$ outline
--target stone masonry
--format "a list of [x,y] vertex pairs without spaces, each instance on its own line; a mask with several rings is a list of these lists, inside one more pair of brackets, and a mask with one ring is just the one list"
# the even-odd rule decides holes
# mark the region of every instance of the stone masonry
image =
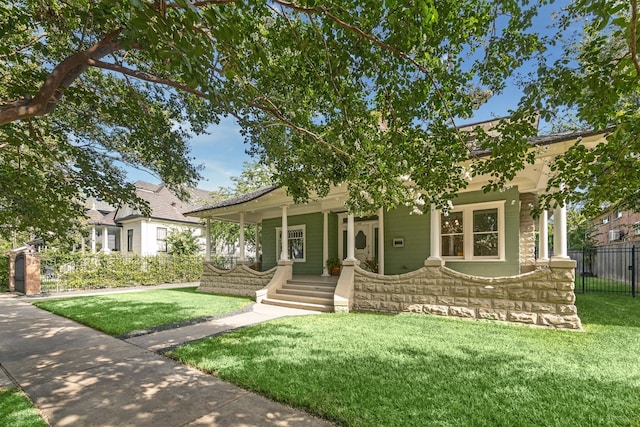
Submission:
[[354,281],[355,293],[353,309],[359,311],[384,312],[392,313],[409,312],[478,319],[495,320],[563,329],[581,330],[581,322],[577,314],[574,290],[575,262],[570,260],[552,261],[547,268],[543,268],[517,276],[490,278],[471,276],[454,271],[443,266],[426,266],[416,271],[402,275],[386,276],[368,272],[357,267]]
[[520,239],[519,243],[520,251],[520,262],[521,274],[535,270],[535,224],[531,212],[533,206],[536,202],[536,195],[532,193],[520,193]]
[[203,272],[198,291],[218,294],[255,297],[255,291],[264,287],[269,283],[275,272],[275,268],[265,272],[259,272],[251,269],[245,265],[238,265],[230,270],[219,270],[210,263],[205,262]]

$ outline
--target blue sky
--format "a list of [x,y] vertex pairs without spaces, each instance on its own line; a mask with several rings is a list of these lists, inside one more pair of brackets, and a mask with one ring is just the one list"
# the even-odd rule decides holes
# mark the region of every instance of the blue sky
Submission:
[[[242,170],[243,163],[253,159],[245,152],[248,147],[240,133],[240,128],[233,118],[229,117],[221,120],[220,124],[209,128],[209,134],[198,136],[191,140],[191,156],[196,158],[195,163],[204,165],[204,169],[201,173],[203,178],[198,185],[199,188],[212,191],[222,187],[231,186],[232,182],[230,178],[234,176],[239,176]],[[508,115],[508,110],[517,108],[517,103],[522,94],[513,84],[505,89],[503,93],[495,95],[486,103],[479,108],[473,118],[457,123],[459,125],[481,121]],[[560,8],[567,4],[569,0],[561,0],[546,8],[537,20],[541,28],[536,28],[536,31],[545,32],[545,27],[551,24],[550,14],[552,10]],[[159,179],[151,174],[138,170],[128,170],[128,176],[132,181],[142,180],[158,184]],[[549,52],[552,56],[555,52]]]

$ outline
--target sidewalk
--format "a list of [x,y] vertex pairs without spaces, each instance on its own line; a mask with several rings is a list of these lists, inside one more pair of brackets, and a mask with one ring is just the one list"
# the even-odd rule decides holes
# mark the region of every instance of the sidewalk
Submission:
[[153,352],[195,339],[278,317],[314,313],[304,311],[255,304],[253,311],[204,323],[132,338],[127,341],[122,341],[39,309],[9,294],[0,295],[0,387],[13,382],[24,390],[52,426],[322,426],[328,426],[332,424],[265,398],[163,357]]

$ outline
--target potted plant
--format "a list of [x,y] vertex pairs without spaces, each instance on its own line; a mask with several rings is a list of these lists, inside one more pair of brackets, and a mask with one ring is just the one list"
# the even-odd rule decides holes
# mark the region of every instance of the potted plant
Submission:
[[340,259],[337,257],[330,257],[326,262],[327,268],[330,272],[332,276],[338,276],[340,275],[341,263]]

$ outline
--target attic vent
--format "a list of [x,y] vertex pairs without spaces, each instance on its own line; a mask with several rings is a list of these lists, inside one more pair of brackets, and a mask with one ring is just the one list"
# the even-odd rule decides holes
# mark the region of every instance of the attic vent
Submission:
[[171,206],[175,207],[176,206],[176,202],[171,202]]

